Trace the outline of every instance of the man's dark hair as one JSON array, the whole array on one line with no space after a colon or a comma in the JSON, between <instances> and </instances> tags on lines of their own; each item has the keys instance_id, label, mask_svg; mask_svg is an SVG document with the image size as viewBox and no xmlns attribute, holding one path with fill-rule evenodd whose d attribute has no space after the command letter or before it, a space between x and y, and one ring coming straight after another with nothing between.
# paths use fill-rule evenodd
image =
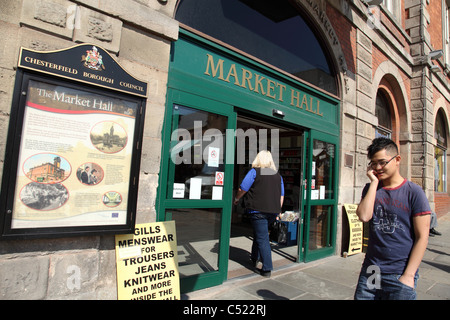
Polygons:
<instances>
[{"instance_id":1,"label":"man's dark hair","mask_svg":"<svg viewBox=\"0 0 450 320\"><path fill-rule=\"evenodd\" d=\"M389 153L393 153L397 154L399 153L398 148L396 144L393 140L387 138L381 137L380 138L376 138L373 140L371 145L367 148L368 154L368 158L370 159L378 152L384 149Z\"/></svg>"}]
</instances>

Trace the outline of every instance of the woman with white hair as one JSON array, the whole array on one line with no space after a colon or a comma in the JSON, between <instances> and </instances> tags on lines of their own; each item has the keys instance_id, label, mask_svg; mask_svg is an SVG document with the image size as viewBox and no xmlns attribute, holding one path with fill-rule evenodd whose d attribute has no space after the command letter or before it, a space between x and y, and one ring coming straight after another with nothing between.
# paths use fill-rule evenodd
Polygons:
<instances>
[{"instance_id":1,"label":"woman with white hair","mask_svg":"<svg viewBox=\"0 0 450 320\"><path fill-rule=\"evenodd\" d=\"M271 153L267 149L259 152L252 164L252 168L247 174L242 182L234 200L234 205L238 204L239 200L245 195L244 201L247 212L251 214L251 220L254 233L251 256L254 266L260 261L262 262L262 268L257 270L262 276L269 277L273 269L270 244L268 229L269 225L275 221L280 213L284 198L284 186L282 177L278 172L273 160Z\"/></svg>"}]
</instances>

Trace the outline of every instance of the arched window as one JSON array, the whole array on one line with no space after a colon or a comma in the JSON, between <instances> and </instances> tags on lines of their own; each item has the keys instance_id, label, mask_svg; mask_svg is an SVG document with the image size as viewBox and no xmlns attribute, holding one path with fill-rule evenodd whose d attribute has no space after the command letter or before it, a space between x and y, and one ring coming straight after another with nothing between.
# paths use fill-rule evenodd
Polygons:
<instances>
[{"instance_id":1,"label":"arched window","mask_svg":"<svg viewBox=\"0 0 450 320\"><path fill-rule=\"evenodd\" d=\"M180 0L175 17L181 23L214 38L263 61L294 76L306 81L333 94L337 94L335 75L329 63L324 49L297 9L287 0Z\"/></svg>"},{"instance_id":2,"label":"arched window","mask_svg":"<svg viewBox=\"0 0 450 320\"><path fill-rule=\"evenodd\" d=\"M446 170L447 165L446 161L447 139L447 134L445 116L444 112L441 110L439 110L436 117L435 124L435 129L434 136L437 140L437 144L435 148L434 175L434 192L446 192Z\"/></svg>"},{"instance_id":3,"label":"arched window","mask_svg":"<svg viewBox=\"0 0 450 320\"><path fill-rule=\"evenodd\" d=\"M392 124L390 108L389 102L385 94L380 90L378 90L376 98L376 103L375 114L378 119L378 126L376 129L376 137L384 137L391 138L392 134Z\"/></svg>"}]
</instances>

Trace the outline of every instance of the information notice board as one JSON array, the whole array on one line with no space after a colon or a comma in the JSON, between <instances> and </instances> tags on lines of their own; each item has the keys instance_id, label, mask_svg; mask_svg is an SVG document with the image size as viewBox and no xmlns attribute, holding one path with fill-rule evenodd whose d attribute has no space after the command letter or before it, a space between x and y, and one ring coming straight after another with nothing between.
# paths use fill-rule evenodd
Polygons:
<instances>
[{"instance_id":1,"label":"information notice board","mask_svg":"<svg viewBox=\"0 0 450 320\"><path fill-rule=\"evenodd\" d=\"M119 65L113 56L102 48L91 44L82 44L69 48L52 51L37 51L21 47L11 108L0 193L0 238L18 239L103 234L121 234L133 232L135 223L138 182L147 90L147 84L131 75Z\"/></svg>"},{"instance_id":2,"label":"information notice board","mask_svg":"<svg viewBox=\"0 0 450 320\"><path fill-rule=\"evenodd\" d=\"M180 300L180 294L176 234L175 221L167 221L163 222L159 222L136 225L134 234L116 235L116 255L118 298L120 300Z\"/></svg>"},{"instance_id":3,"label":"information notice board","mask_svg":"<svg viewBox=\"0 0 450 320\"><path fill-rule=\"evenodd\" d=\"M58 85L38 81L30 80L26 100L23 131L21 137L11 228L63 227L107 225L125 225L127 221L127 212L133 136L135 131L135 116L137 112L137 103Z\"/></svg>"}]
</instances>

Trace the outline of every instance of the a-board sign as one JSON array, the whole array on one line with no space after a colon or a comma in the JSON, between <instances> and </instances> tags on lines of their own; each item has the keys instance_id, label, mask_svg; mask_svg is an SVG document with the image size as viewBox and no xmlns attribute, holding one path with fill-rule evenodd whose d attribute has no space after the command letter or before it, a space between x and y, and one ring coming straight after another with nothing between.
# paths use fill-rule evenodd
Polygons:
<instances>
[{"instance_id":1,"label":"a-board sign","mask_svg":"<svg viewBox=\"0 0 450 320\"><path fill-rule=\"evenodd\" d=\"M344 206L348 220L349 224L349 232L350 230L349 239L349 244L348 251L347 255L351 255L362 252L363 240L363 223L359 219L356 213L357 205L355 204L344 204Z\"/></svg>"},{"instance_id":2,"label":"a-board sign","mask_svg":"<svg viewBox=\"0 0 450 320\"><path fill-rule=\"evenodd\" d=\"M140 224L136 225L134 234L116 235L116 255L118 300L180 300L180 294L176 234L175 221L165 221L152 223Z\"/></svg>"}]
</instances>

